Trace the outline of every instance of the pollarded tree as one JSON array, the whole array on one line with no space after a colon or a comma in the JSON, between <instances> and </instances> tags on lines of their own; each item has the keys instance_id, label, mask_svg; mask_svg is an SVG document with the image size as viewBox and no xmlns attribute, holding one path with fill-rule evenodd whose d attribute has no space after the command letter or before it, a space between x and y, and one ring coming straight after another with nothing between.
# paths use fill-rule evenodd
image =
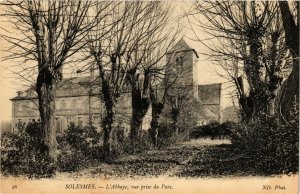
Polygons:
<instances>
[{"instance_id":1,"label":"pollarded tree","mask_svg":"<svg viewBox=\"0 0 300 194\"><path fill-rule=\"evenodd\" d=\"M198 39L211 51L207 55L218 64L222 66L231 78L231 80L236 86L240 104L243 115L243 119L250 120L263 116L275 114L275 101L283 78L282 76L283 62L286 58L286 50L283 44L283 39L282 26L279 20L278 11L278 5L274 2L233 2L229 1L219 2L204 1L206 2L195 2L195 13L193 13L194 20L193 24L198 25L208 34L211 43ZM249 85L249 92L246 91L245 85ZM244 78L239 77L244 74Z\"/></svg>"},{"instance_id":2,"label":"pollarded tree","mask_svg":"<svg viewBox=\"0 0 300 194\"><path fill-rule=\"evenodd\" d=\"M159 74L155 75L155 79L158 81L150 84L150 96L152 112L151 118L150 129L150 134L152 141L153 145L156 146L158 145L157 138L158 140L158 128L160 124L160 118L165 108L165 105L170 92L170 91L177 80L179 74L173 71L173 69L171 65L169 65L176 61L170 60L173 58L171 57L170 56L166 62L166 65L163 71ZM170 55L174 55L174 52L171 52Z\"/></svg>"},{"instance_id":3,"label":"pollarded tree","mask_svg":"<svg viewBox=\"0 0 300 194\"><path fill-rule=\"evenodd\" d=\"M41 121L41 126L43 131L44 153L50 156L54 161L57 159L56 152L56 131L54 127L55 111L55 92L57 83L61 81L62 77L62 69L72 56L78 52L85 44L83 40L92 27L94 21L91 17L89 23L84 23L89 12L89 8L94 4L89 1L32 1L4 2L0 4L6 7L3 14L10 24L6 30L12 32L1 35L11 46L5 51L9 54L4 58L7 60L16 60L20 62L18 74L26 79L30 74L36 76L35 86L38 97L39 110Z\"/></svg>"},{"instance_id":4,"label":"pollarded tree","mask_svg":"<svg viewBox=\"0 0 300 194\"><path fill-rule=\"evenodd\" d=\"M175 22L171 23L170 12L170 4L165 2L141 2L136 4L143 9L142 16L140 16L141 21L136 27L133 32L136 38L131 43L132 50L128 53L126 60L128 63L128 70L126 76L126 78L130 86L131 92L132 111L131 126L131 131L130 135L133 146L139 144L143 119L148 111L151 104L151 86L160 82L165 72L167 63L165 59L167 54L172 48L177 39L179 31L178 27Z\"/></svg>"},{"instance_id":5,"label":"pollarded tree","mask_svg":"<svg viewBox=\"0 0 300 194\"><path fill-rule=\"evenodd\" d=\"M112 140L113 125L115 121L116 105L121 96L125 90L128 90L128 86L126 86L128 73L131 66L131 60L134 59L133 53L140 47L140 40L145 38L145 34L139 34L139 30L147 30L146 25L144 29L138 28L147 19L152 20L146 17L151 6L151 3L141 2L114 2L106 8L106 12L109 13L109 17L105 18L99 17L99 23L92 29L87 37L89 55L97 66L101 83L101 96L103 100L106 112L105 117L103 120L104 140L104 145L105 159L110 161L112 148Z\"/></svg>"},{"instance_id":6,"label":"pollarded tree","mask_svg":"<svg viewBox=\"0 0 300 194\"><path fill-rule=\"evenodd\" d=\"M181 112L184 106L188 105L188 101L194 100L194 84L191 79L193 70L193 66L190 64L189 55L192 51L185 48L181 43L180 40L167 54L166 58L166 62L164 66L164 70L159 74L154 75L157 81L151 84L150 93L151 102L152 110L151 131L151 135L154 145L157 145L158 128L160 123L160 117L167 114L169 118L170 117L173 124L174 132L176 134L178 134L178 121L180 117ZM190 108L192 106L187 106Z\"/></svg>"},{"instance_id":7,"label":"pollarded tree","mask_svg":"<svg viewBox=\"0 0 300 194\"><path fill-rule=\"evenodd\" d=\"M104 144L105 156L109 161L112 148L112 138L113 124L115 121L115 107L124 91L131 90L132 106L131 133L131 138L133 143L138 142L142 120L149 108L150 100L149 89L155 75L162 73L164 66L161 62L176 38L178 31L174 26L167 26L170 22L169 17L169 11L166 3L158 2L113 2L106 10L110 17L105 18L99 17L97 25L92 29L87 37L88 47L88 56L91 56L99 71L99 75L101 83L102 98L105 105L106 113L103 123L104 134Z\"/></svg>"}]
</instances>

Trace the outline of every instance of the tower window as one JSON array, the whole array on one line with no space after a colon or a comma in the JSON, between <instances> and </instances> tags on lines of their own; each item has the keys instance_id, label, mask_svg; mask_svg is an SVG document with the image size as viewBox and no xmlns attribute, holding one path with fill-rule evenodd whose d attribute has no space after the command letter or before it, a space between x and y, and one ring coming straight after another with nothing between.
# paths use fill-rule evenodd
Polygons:
<instances>
[{"instance_id":1,"label":"tower window","mask_svg":"<svg viewBox=\"0 0 300 194\"><path fill-rule=\"evenodd\" d=\"M176 58L176 64L179 66L183 66L183 56L180 56Z\"/></svg>"}]
</instances>

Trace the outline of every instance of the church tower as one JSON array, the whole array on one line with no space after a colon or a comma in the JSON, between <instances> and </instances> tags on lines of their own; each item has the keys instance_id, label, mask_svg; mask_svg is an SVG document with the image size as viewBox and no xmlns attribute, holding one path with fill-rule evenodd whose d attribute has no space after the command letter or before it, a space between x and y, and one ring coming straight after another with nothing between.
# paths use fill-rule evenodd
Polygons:
<instances>
[{"instance_id":1,"label":"church tower","mask_svg":"<svg viewBox=\"0 0 300 194\"><path fill-rule=\"evenodd\" d=\"M197 99L197 90L195 68L196 62L199 57L196 51L188 45L184 39L181 39L175 46L167 55L166 78L168 83L169 82L174 82L174 84L172 84L172 91L175 92L178 90L189 90L190 94L188 95L193 95L193 97Z\"/></svg>"}]
</instances>

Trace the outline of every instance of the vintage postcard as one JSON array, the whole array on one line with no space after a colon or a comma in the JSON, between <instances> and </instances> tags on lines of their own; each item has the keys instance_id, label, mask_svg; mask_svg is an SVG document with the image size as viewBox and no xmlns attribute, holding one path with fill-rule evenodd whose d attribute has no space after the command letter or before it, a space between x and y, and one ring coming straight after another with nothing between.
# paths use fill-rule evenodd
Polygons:
<instances>
[{"instance_id":1,"label":"vintage postcard","mask_svg":"<svg viewBox=\"0 0 300 194\"><path fill-rule=\"evenodd\" d=\"M118 194L133 193L176 193L209 194L229 193L298 194L299 168L299 1L148 1L28 0L13 1L5 0L0 2L0 55L1 177L0 194L13 193L96 193Z\"/></svg>"}]
</instances>

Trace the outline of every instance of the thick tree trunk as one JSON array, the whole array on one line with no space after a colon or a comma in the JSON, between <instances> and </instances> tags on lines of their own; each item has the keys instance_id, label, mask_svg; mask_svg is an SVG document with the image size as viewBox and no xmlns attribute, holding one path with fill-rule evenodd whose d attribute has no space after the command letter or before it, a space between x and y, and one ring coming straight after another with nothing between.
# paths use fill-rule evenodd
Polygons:
<instances>
[{"instance_id":1,"label":"thick tree trunk","mask_svg":"<svg viewBox=\"0 0 300 194\"><path fill-rule=\"evenodd\" d=\"M299 62L294 59L294 63L297 63L293 68L291 73L288 78L285 82L282 88L280 99L280 110L281 115L284 119L284 120L289 122L293 120L298 120L299 112L299 66Z\"/></svg>"},{"instance_id":2,"label":"thick tree trunk","mask_svg":"<svg viewBox=\"0 0 300 194\"><path fill-rule=\"evenodd\" d=\"M157 101L152 101L152 114L151 127L151 132L150 134L152 142L155 147L159 146L158 145L157 138L158 140L158 133L159 119L161 114L164 107L163 103L161 103Z\"/></svg>"},{"instance_id":3,"label":"thick tree trunk","mask_svg":"<svg viewBox=\"0 0 300 194\"><path fill-rule=\"evenodd\" d=\"M104 137L103 141L104 159L106 161L110 161L112 156L111 153L112 153L112 149L113 137L112 139L113 125L114 115L113 110L110 106L110 108L106 108L106 115L103 122Z\"/></svg>"},{"instance_id":4,"label":"thick tree trunk","mask_svg":"<svg viewBox=\"0 0 300 194\"><path fill-rule=\"evenodd\" d=\"M141 113L139 108L137 109L133 108L132 118L131 125L131 139L133 144L134 142L134 145L138 145L139 143L141 134L142 126L143 117Z\"/></svg>"},{"instance_id":5,"label":"thick tree trunk","mask_svg":"<svg viewBox=\"0 0 300 194\"><path fill-rule=\"evenodd\" d=\"M270 116L274 116L276 113L276 98L278 95L278 91L282 82L283 78L280 73L280 68L278 68L276 63L278 55L278 51L277 46L280 35L279 31L276 31L272 33L271 37L272 43L270 57L271 55L271 62L270 67L267 68L267 73L269 76L268 88L270 93L269 98L268 113Z\"/></svg>"},{"instance_id":6,"label":"thick tree trunk","mask_svg":"<svg viewBox=\"0 0 300 194\"><path fill-rule=\"evenodd\" d=\"M150 103L150 99L148 98L143 98L139 89L132 89L132 114L131 127L131 131L130 135L132 143L132 146L136 146L139 145L141 136L142 125L143 119L145 116L149 108Z\"/></svg>"},{"instance_id":7,"label":"thick tree trunk","mask_svg":"<svg viewBox=\"0 0 300 194\"><path fill-rule=\"evenodd\" d=\"M56 84L51 74L48 70L44 70L39 73L39 74L37 78L37 82L36 91L38 95L39 103L39 110L41 121L41 130L43 130L41 136L43 144L44 144L41 150L45 155L50 157L53 161L57 161L57 147L56 134L56 130L54 126L55 120L55 92Z\"/></svg>"},{"instance_id":8,"label":"thick tree trunk","mask_svg":"<svg viewBox=\"0 0 300 194\"><path fill-rule=\"evenodd\" d=\"M285 82L282 88L280 99L280 103L279 108L280 108L280 112L285 121L290 121L295 115L293 117L293 109L296 109L297 114L299 114L299 111L297 107L299 107L299 15L296 19L297 23L296 23L292 14L289 8L288 2L284 1L278 1L282 17L283 25L285 32L285 38L286 44L289 48L291 52L293 59L293 68L291 73L288 78ZM295 2L297 3L297 10L299 7L299 2Z\"/></svg>"},{"instance_id":9,"label":"thick tree trunk","mask_svg":"<svg viewBox=\"0 0 300 194\"><path fill-rule=\"evenodd\" d=\"M247 59L244 63L245 67L245 71L249 85L249 95L241 95L240 102L243 107L245 107L246 112L245 112L244 116L246 122L253 120L259 119L265 116L268 112L269 108L269 104L268 100L270 97L270 93L266 84L263 80L264 75L263 70L264 64L265 62L263 56L261 36L262 38L261 28L256 28L252 27L254 28L249 29L248 39L249 49L249 55Z\"/></svg>"},{"instance_id":10,"label":"thick tree trunk","mask_svg":"<svg viewBox=\"0 0 300 194\"><path fill-rule=\"evenodd\" d=\"M177 108L172 108L171 113L171 117L173 121L173 126L175 135L178 136L179 130L177 124L180 113L180 110Z\"/></svg>"},{"instance_id":11,"label":"thick tree trunk","mask_svg":"<svg viewBox=\"0 0 300 194\"><path fill-rule=\"evenodd\" d=\"M249 58L246 62L247 66L247 74L249 82L250 88L249 97L248 95L247 99L253 102L249 104L253 106L253 107L248 110L252 110L251 114L253 118L258 118L265 114L266 113L268 109L268 103L266 98L267 90L262 80L263 75L262 73L263 61L263 57L261 39L261 34L260 36L258 30L253 30L249 38L249 43L250 47L249 52Z\"/></svg>"},{"instance_id":12,"label":"thick tree trunk","mask_svg":"<svg viewBox=\"0 0 300 194\"><path fill-rule=\"evenodd\" d=\"M110 161L112 157L112 149L113 137L112 137L114 118L115 114L114 113L114 104L113 97L109 83L105 80L103 80L102 83L102 92L104 100L105 107L106 109L106 113L105 117L103 121L103 127L104 135L103 139L104 159L106 161Z\"/></svg>"},{"instance_id":13,"label":"thick tree trunk","mask_svg":"<svg viewBox=\"0 0 300 194\"><path fill-rule=\"evenodd\" d=\"M253 111L252 109L253 107L252 103L253 103L251 98L247 97L247 95L245 94L243 78L242 77L238 77L234 80L239 93L239 102L241 109L241 113L242 121L248 122L248 118L249 120L252 116Z\"/></svg>"}]
</instances>

